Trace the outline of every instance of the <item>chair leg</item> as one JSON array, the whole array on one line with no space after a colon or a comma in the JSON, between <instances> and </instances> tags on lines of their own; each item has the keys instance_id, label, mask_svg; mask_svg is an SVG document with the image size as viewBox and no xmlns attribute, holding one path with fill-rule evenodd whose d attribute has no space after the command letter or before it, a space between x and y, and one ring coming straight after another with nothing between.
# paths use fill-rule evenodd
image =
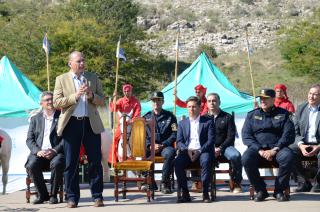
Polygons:
<instances>
[{"instance_id":1,"label":"chair leg","mask_svg":"<svg viewBox=\"0 0 320 212\"><path fill-rule=\"evenodd\" d=\"M63 181L60 186L58 187L60 187L59 190L59 195L60 203L63 203L64 194L63 183Z\"/></svg>"},{"instance_id":2,"label":"chair leg","mask_svg":"<svg viewBox=\"0 0 320 212\"><path fill-rule=\"evenodd\" d=\"M115 185L114 194L115 198L115 202L118 202L118 180L119 182L118 175L118 170L115 169L114 171L115 171L114 183Z\"/></svg>"},{"instance_id":3,"label":"chair leg","mask_svg":"<svg viewBox=\"0 0 320 212\"><path fill-rule=\"evenodd\" d=\"M235 184L234 180L232 178L233 169L232 168L231 163L229 163L229 179L230 177L229 184L230 192L232 192L234 190Z\"/></svg>"},{"instance_id":4,"label":"chair leg","mask_svg":"<svg viewBox=\"0 0 320 212\"><path fill-rule=\"evenodd\" d=\"M151 191L152 183L150 173L148 170L147 175L147 186L148 184L147 193L147 202L150 202L151 200Z\"/></svg>"},{"instance_id":5,"label":"chair leg","mask_svg":"<svg viewBox=\"0 0 320 212\"><path fill-rule=\"evenodd\" d=\"M26 187L27 185L26 192L26 202L29 203L30 203L30 195L31 197L30 188L31 180L29 176L29 174L26 178Z\"/></svg>"},{"instance_id":6,"label":"chair leg","mask_svg":"<svg viewBox=\"0 0 320 212\"><path fill-rule=\"evenodd\" d=\"M254 189L252 185L250 183L249 190L250 196L250 200L253 200L254 198Z\"/></svg>"}]
</instances>

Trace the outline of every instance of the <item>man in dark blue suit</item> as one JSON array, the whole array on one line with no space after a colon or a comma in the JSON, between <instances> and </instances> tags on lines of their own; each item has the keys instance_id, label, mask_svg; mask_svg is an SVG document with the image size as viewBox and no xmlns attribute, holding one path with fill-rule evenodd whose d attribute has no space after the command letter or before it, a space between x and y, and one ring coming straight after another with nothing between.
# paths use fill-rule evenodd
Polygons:
<instances>
[{"instance_id":1,"label":"man in dark blue suit","mask_svg":"<svg viewBox=\"0 0 320 212\"><path fill-rule=\"evenodd\" d=\"M210 184L210 178L212 170L212 166L214 158L214 154L215 132L214 124L211 119L204 117L200 117L200 112L201 102L199 98L194 96L191 96L186 100L189 116L190 117L179 122L178 130L177 135L177 148L180 152L174 162L175 171L177 178L178 184L182 190L182 195L177 201L178 203L189 202L191 201L190 195L188 190L186 173L185 168L189 166L192 162L199 161L201 168L201 179L203 187L203 202L211 202L208 192L208 188Z\"/></svg>"}]
</instances>

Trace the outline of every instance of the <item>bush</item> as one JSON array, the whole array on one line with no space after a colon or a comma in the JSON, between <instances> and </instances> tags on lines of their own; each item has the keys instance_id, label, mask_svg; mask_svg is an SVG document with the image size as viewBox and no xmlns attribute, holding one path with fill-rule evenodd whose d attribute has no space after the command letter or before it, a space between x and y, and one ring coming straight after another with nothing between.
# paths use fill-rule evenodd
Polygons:
<instances>
[{"instance_id":1,"label":"bush","mask_svg":"<svg viewBox=\"0 0 320 212\"><path fill-rule=\"evenodd\" d=\"M294 26L288 27L282 30L282 37L279 41L279 45L282 56L286 61L285 67L291 72L296 75L301 76L305 75L310 76L314 78L320 79L320 36L319 38L320 30L320 9L309 19L295 24Z\"/></svg>"}]
</instances>

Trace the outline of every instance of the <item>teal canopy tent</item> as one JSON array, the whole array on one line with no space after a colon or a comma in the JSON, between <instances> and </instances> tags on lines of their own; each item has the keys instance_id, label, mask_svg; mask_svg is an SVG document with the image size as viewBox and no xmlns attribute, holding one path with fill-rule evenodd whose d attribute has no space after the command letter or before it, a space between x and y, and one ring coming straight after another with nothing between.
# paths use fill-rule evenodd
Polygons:
<instances>
[{"instance_id":1,"label":"teal canopy tent","mask_svg":"<svg viewBox=\"0 0 320 212\"><path fill-rule=\"evenodd\" d=\"M221 108L227 112L231 113L240 114L246 113L253 109L253 97L247 94L238 91L227 78L210 60L205 53L201 53L201 55L194 61L190 67L189 67L178 76L177 81L177 95L181 100L185 101L190 95L195 95L194 88L196 85L201 84L207 88L207 94L212 92L219 93L221 100ZM170 111L173 111L174 104L174 98L173 94L174 88L174 80L161 90L164 94L164 98L165 102L163 108ZM152 109L150 101L142 103L142 115ZM177 117L187 115L187 110L184 108L177 107L176 113Z\"/></svg>"},{"instance_id":2,"label":"teal canopy tent","mask_svg":"<svg viewBox=\"0 0 320 212\"><path fill-rule=\"evenodd\" d=\"M39 108L39 100L41 92L20 70L5 56L0 60L0 97L1 101L0 106L0 117L27 117L29 112L35 109Z\"/></svg>"}]
</instances>

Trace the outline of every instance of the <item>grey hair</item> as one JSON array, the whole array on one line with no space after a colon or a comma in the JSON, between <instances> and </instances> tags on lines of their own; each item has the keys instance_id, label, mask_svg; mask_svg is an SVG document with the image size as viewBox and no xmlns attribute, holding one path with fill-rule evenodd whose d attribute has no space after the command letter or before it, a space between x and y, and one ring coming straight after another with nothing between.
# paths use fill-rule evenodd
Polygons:
<instances>
[{"instance_id":1,"label":"grey hair","mask_svg":"<svg viewBox=\"0 0 320 212\"><path fill-rule=\"evenodd\" d=\"M53 96L53 93L49 91L43 91L41 94L40 98L42 99L43 97L48 95Z\"/></svg>"}]
</instances>

